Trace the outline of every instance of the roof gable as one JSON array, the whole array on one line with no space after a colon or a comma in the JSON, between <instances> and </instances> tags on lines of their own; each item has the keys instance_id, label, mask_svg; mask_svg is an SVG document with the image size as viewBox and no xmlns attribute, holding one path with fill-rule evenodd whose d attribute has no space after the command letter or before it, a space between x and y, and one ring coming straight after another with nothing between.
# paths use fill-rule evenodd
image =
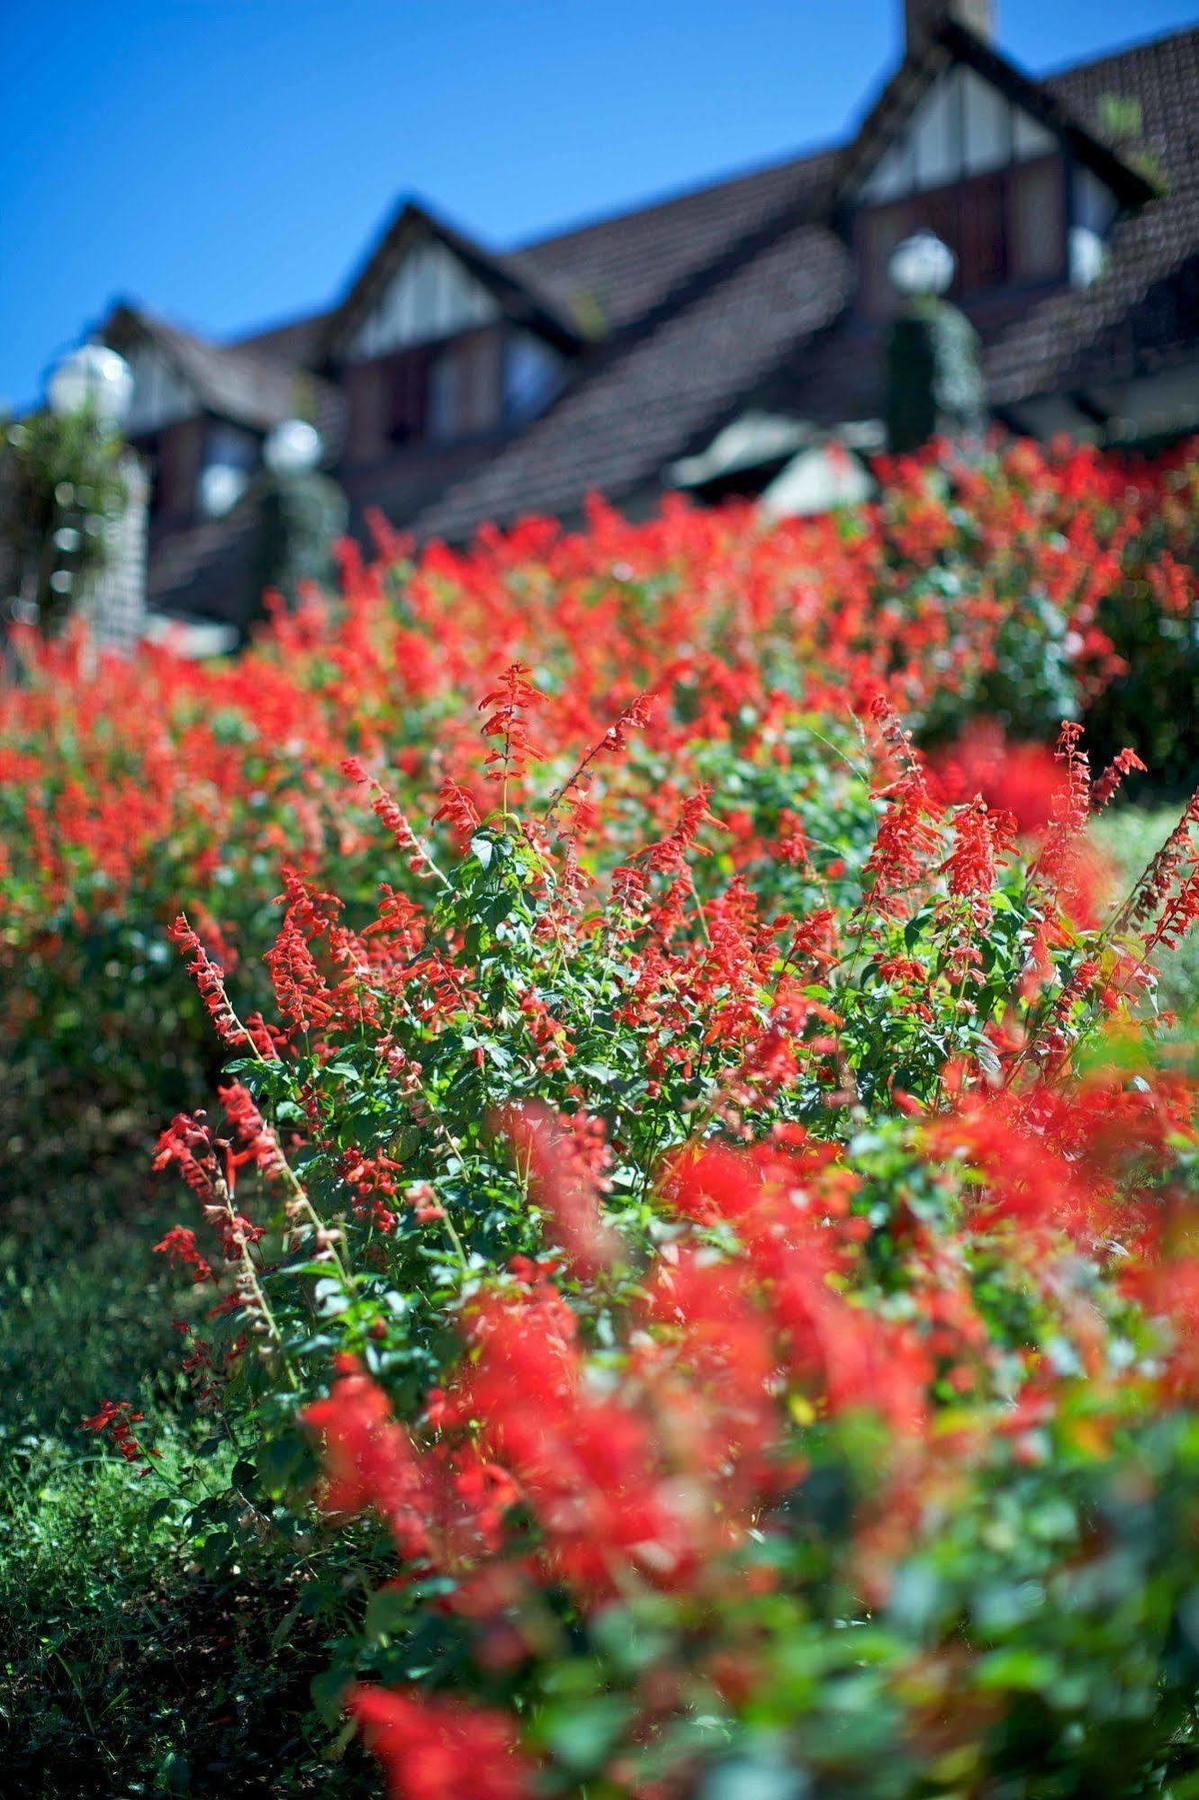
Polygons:
<instances>
[{"instance_id":1,"label":"roof gable","mask_svg":"<svg viewBox=\"0 0 1199 1800\"><path fill-rule=\"evenodd\" d=\"M1157 190L1147 176L1070 112L1061 99L959 23L949 18L932 34L916 43L868 112L860 128L843 152L834 187L838 200L889 198L1040 154L1061 142L1080 165L1091 170L1127 205L1151 200Z\"/></svg>"},{"instance_id":2,"label":"roof gable","mask_svg":"<svg viewBox=\"0 0 1199 1800\"><path fill-rule=\"evenodd\" d=\"M548 339L559 349L577 350L584 336L564 308L537 285L530 271L518 265L517 259L491 253L433 215L428 209L411 200L404 202L352 282L344 300L331 316L322 351L330 362L377 355L400 344L431 340L501 316Z\"/></svg>"},{"instance_id":3,"label":"roof gable","mask_svg":"<svg viewBox=\"0 0 1199 1800\"><path fill-rule=\"evenodd\" d=\"M341 350L346 360L370 359L403 347L434 341L492 321L501 311L492 293L440 242L431 238L413 243L387 282L382 284L371 305L347 337Z\"/></svg>"},{"instance_id":4,"label":"roof gable","mask_svg":"<svg viewBox=\"0 0 1199 1800\"><path fill-rule=\"evenodd\" d=\"M159 346L146 339L130 347L126 358L132 374L132 391L124 428L131 435L140 435L197 415L203 410L198 392Z\"/></svg>"},{"instance_id":5,"label":"roof gable","mask_svg":"<svg viewBox=\"0 0 1199 1800\"><path fill-rule=\"evenodd\" d=\"M335 440L340 427L341 401L335 390L308 372L239 346L215 344L124 301L115 306L101 330L102 339L130 358L141 357L149 381L142 416L145 421L129 428L146 431L201 412L263 432L292 415L311 416L327 443ZM135 369L134 417L138 416L139 402Z\"/></svg>"},{"instance_id":6,"label":"roof gable","mask_svg":"<svg viewBox=\"0 0 1199 1800\"><path fill-rule=\"evenodd\" d=\"M883 202L935 187L1053 152L1060 142L1048 127L969 66L955 63L937 73L890 144L884 148L858 190L859 200Z\"/></svg>"}]
</instances>

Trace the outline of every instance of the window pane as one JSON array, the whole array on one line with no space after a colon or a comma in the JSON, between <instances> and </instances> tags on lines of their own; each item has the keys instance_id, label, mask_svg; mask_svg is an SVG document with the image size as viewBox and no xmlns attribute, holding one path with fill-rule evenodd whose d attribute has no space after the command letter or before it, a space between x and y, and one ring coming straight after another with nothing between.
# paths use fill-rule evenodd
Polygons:
<instances>
[{"instance_id":1,"label":"window pane","mask_svg":"<svg viewBox=\"0 0 1199 1800\"><path fill-rule=\"evenodd\" d=\"M520 423L535 416L547 404L557 385L561 359L551 347L529 333L521 332L508 341L505 351L503 376L504 386L504 416L510 423Z\"/></svg>"},{"instance_id":2,"label":"window pane","mask_svg":"<svg viewBox=\"0 0 1199 1800\"><path fill-rule=\"evenodd\" d=\"M1010 227L1012 243L1012 275L1014 279L1028 281L1053 279L1063 273L1065 239L1062 172L1060 162L1055 158L1027 165L1013 172L1010 187Z\"/></svg>"},{"instance_id":3,"label":"window pane","mask_svg":"<svg viewBox=\"0 0 1199 1800\"><path fill-rule=\"evenodd\" d=\"M428 399L428 430L430 438L442 442L452 441L462 433L462 368L461 359L456 347L450 347L439 354L433 363L430 372Z\"/></svg>"},{"instance_id":4,"label":"window pane","mask_svg":"<svg viewBox=\"0 0 1199 1800\"><path fill-rule=\"evenodd\" d=\"M961 192L960 217L961 240L960 259L960 285L964 293L976 292L997 286L1004 280L1007 267L1004 195L1004 176L992 175L971 181Z\"/></svg>"},{"instance_id":5,"label":"window pane","mask_svg":"<svg viewBox=\"0 0 1199 1800\"><path fill-rule=\"evenodd\" d=\"M492 328L473 333L461 341L462 372L462 429L465 436L490 431L498 422L501 402L500 389L500 334Z\"/></svg>"},{"instance_id":6,"label":"window pane","mask_svg":"<svg viewBox=\"0 0 1199 1800\"><path fill-rule=\"evenodd\" d=\"M391 412L389 435L393 443L405 443L422 438L425 428L426 392L429 367L428 356L423 350L417 349L401 353L391 360L392 377Z\"/></svg>"},{"instance_id":7,"label":"window pane","mask_svg":"<svg viewBox=\"0 0 1199 1800\"><path fill-rule=\"evenodd\" d=\"M452 442L489 431L498 423L500 404L500 337L495 328L486 328L457 337L438 352L429 369L427 427L429 438L441 442Z\"/></svg>"},{"instance_id":8,"label":"window pane","mask_svg":"<svg viewBox=\"0 0 1199 1800\"><path fill-rule=\"evenodd\" d=\"M1001 167L1008 162L1011 151L1011 110L1005 97L971 70L965 71L965 166L968 173L981 173Z\"/></svg>"}]
</instances>

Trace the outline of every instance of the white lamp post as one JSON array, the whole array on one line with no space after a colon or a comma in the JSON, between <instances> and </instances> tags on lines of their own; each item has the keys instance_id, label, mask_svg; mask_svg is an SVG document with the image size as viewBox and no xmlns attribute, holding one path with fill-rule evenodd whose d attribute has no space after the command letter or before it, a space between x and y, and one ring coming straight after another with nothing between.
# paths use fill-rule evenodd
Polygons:
<instances>
[{"instance_id":1,"label":"white lamp post","mask_svg":"<svg viewBox=\"0 0 1199 1800\"><path fill-rule=\"evenodd\" d=\"M891 323L886 338L886 411L888 447L894 455L916 450L936 436L947 437L962 446L980 444L986 415L986 396L977 335L967 316L945 297L954 279L956 260L951 249L930 230L922 230L899 242L888 261L888 277L903 302Z\"/></svg>"},{"instance_id":2,"label":"white lamp post","mask_svg":"<svg viewBox=\"0 0 1199 1800\"><path fill-rule=\"evenodd\" d=\"M52 410L59 416L67 416L89 408L98 422L110 427L117 427L126 416L132 396L133 376L129 364L115 351L103 345L86 343L69 352L56 367L48 383L48 398Z\"/></svg>"},{"instance_id":3,"label":"white lamp post","mask_svg":"<svg viewBox=\"0 0 1199 1800\"><path fill-rule=\"evenodd\" d=\"M245 470L223 463L213 463L201 472L199 483L199 508L206 518L217 519L226 515L243 495L248 483L248 476Z\"/></svg>"},{"instance_id":4,"label":"white lamp post","mask_svg":"<svg viewBox=\"0 0 1199 1800\"><path fill-rule=\"evenodd\" d=\"M70 351L54 369L46 385L49 410L61 420L80 420L104 457L113 451L112 474L119 473L123 490L118 509L104 516L88 515L88 476L83 475L78 493L70 482L59 513L63 521L53 533L54 550L67 557L78 551L86 538L96 552L93 567L57 567L46 584L57 599L87 616L90 628L85 656L91 661L97 642L128 644L139 634L144 611L146 483L134 454L119 442L119 431L130 410L134 384L133 372L125 358L105 345L87 342Z\"/></svg>"},{"instance_id":5,"label":"white lamp post","mask_svg":"<svg viewBox=\"0 0 1199 1800\"><path fill-rule=\"evenodd\" d=\"M286 476L304 474L316 468L320 460L322 445L320 435L312 425L300 419L289 419L282 422L272 430L265 441L263 454L267 466L275 475Z\"/></svg>"},{"instance_id":6,"label":"white lamp post","mask_svg":"<svg viewBox=\"0 0 1199 1800\"><path fill-rule=\"evenodd\" d=\"M892 253L888 263L888 276L895 289L907 299L942 295L950 288L956 268L956 260L951 249L931 231L923 230L902 240Z\"/></svg>"}]
</instances>

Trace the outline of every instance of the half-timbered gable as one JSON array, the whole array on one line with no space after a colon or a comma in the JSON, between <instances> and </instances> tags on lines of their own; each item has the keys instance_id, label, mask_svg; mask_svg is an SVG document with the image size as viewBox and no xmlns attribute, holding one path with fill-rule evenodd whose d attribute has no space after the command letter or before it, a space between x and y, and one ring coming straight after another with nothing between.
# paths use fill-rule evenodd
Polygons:
<instances>
[{"instance_id":1,"label":"half-timbered gable","mask_svg":"<svg viewBox=\"0 0 1199 1800\"><path fill-rule=\"evenodd\" d=\"M461 334L492 322L499 316L499 306L492 294L472 275L443 243L430 239L414 244L348 340L343 353L347 362L366 360Z\"/></svg>"},{"instance_id":2,"label":"half-timbered gable","mask_svg":"<svg viewBox=\"0 0 1199 1800\"><path fill-rule=\"evenodd\" d=\"M126 430L133 438L154 432L179 421L197 416L202 410L200 399L193 385L184 378L161 349L147 341L132 347L127 356L133 379L131 399L126 421Z\"/></svg>"},{"instance_id":3,"label":"half-timbered gable","mask_svg":"<svg viewBox=\"0 0 1199 1800\"><path fill-rule=\"evenodd\" d=\"M406 202L354 282L327 341L327 354L345 389L348 403L346 451L350 467L379 462L396 450L455 445L505 433L527 421L552 398L579 338L574 326L505 259L494 257L412 202Z\"/></svg>"},{"instance_id":4,"label":"half-timbered gable","mask_svg":"<svg viewBox=\"0 0 1199 1800\"><path fill-rule=\"evenodd\" d=\"M866 316L884 317L896 302L886 270L897 243L918 230L931 230L952 249L956 262L954 296L971 311L997 304L1003 311L1062 285L1087 286L1103 272L1109 234L1120 213L1153 197L1153 185L973 33L953 23L919 44L876 105L846 156L840 197L849 217L860 274L860 305Z\"/></svg>"}]
</instances>

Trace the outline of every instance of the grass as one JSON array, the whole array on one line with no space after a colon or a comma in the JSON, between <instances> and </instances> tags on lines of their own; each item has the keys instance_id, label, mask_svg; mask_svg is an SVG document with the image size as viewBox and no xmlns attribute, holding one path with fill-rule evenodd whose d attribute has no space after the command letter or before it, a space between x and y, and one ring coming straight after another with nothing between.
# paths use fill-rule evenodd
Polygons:
<instances>
[{"instance_id":1,"label":"grass","mask_svg":"<svg viewBox=\"0 0 1199 1800\"><path fill-rule=\"evenodd\" d=\"M0 1514L0 1720L8 1791L53 1800L119 1800L137 1795L228 1796L371 1793L369 1777L355 1762L337 1770L322 1763L327 1735L310 1712L309 1683L325 1662L322 1622L299 1615L293 1571L262 1556L254 1569L235 1567L206 1575L168 1519L154 1519L140 1477L117 1460L80 1452L63 1439L25 1440L9 1458ZM166 1471L182 1478L189 1466L184 1445L160 1432Z\"/></svg>"},{"instance_id":2,"label":"grass","mask_svg":"<svg viewBox=\"0 0 1199 1800\"><path fill-rule=\"evenodd\" d=\"M135 1796L173 1795L205 1800L269 1794L282 1800L376 1794L375 1771L352 1745L343 1763L328 1763L329 1734L313 1712L309 1684L326 1667L327 1620L306 1609L302 1573L286 1545L251 1545L236 1565L207 1566L202 1543L180 1524L181 1507L154 1507L154 1499L175 1492L193 1501L210 1490L217 1467L195 1456L203 1428L189 1407L172 1318L202 1308L202 1295L182 1295L151 1248L177 1212L144 1178L149 1156L125 1152L98 1175L73 1157L54 1169L27 1169L16 1192L9 1192L0 1250L0 1618L0 1791L43 1800L134 1800ZM80 1428L80 1420L106 1398L127 1399L147 1415L143 1439L160 1450L161 1479L143 1476Z\"/></svg>"}]
</instances>

